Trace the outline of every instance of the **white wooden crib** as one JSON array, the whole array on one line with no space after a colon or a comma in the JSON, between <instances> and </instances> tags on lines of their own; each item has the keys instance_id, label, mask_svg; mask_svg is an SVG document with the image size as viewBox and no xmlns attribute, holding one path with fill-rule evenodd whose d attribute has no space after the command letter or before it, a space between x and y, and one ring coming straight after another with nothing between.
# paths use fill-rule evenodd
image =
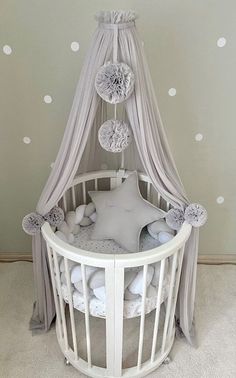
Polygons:
<instances>
[{"instance_id":1,"label":"white wooden crib","mask_svg":"<svg viewBox=\"0 0 236 378\"><path fill-rule=\"evenodd\" d=\"M105 254L100 251L96 253L79 249L60 240L54 233L49 224L45 223L42 228L42 233L47 245L49 263L57 317L56 324L56 332L60 347L67 361L80 371L90 377L143 377L155 369L166 360L174 342L175 332L175 311L185 244L191 232L191 226L186 223L172 240L161 246L144 252L120 254ZM143 292L141 300L141 309L137 331L137 345L132 346L137 350L135 361L132 365L127 367L124 360L124 346L128 337L124 331L125 320L123 315L124 297L124 273L126 268L143 267ZM87 190L112 189L121 184L124 179L128 176L129 172L122 170L117 171L111 170L87 173L77 176L63 198L62 203L65 211L75 209L79 204L89 202ZM94 317L89 314L89 299L85 273L85 266L99 267L105 269L106 301L106 317L101 321L105 322L103 339L92 342ZM74 307L68 260L74 261L81 265L84 296L84 314L85 334L77 327L76 319L78 312ZM160 262L160 270L159 283L156 288L156 304L151 316L145 312L146 300L146 280L148 265ZM149 178L143 174L139 174L139 178L142 194L148 200L155 205L167 210L169 206L154 189ZM67 302L63 296L59 268L59 258L64 259L67 290ZM165 268L167 258L169 266L169 283L167 295L163 304L161 299ZM100 366L97 362L96 354L100 352L101 344L104 343L105 363ZM148 338L150 344L148 354L143 355L146 327L152 335ZM85 343L86 349L85 353L80 353L80 343ZM162 325L160 319L162 310L164 314ZM129 320L137 323L137 318Z\"/></svg>"}]
</instances>

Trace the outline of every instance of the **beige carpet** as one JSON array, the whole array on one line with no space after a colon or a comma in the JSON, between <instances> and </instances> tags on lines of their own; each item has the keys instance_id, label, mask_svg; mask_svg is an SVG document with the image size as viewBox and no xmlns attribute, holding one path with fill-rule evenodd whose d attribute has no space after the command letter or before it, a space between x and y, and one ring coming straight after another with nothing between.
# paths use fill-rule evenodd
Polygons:
<instances>
[{"instance_id":1,"label":"beige carpet","mask_svg":"<svg viewBox=\"0 0 236 378\"><path fill-rule=\"evenodd\" d=\"M208 266L200 265L198 269L198 281L196 305L196 321L198 329L199 349L193 349L182 340L177 340L171 353L172 361L169 365L164 365L148 377L169 378L236 378L236 266ZM32 276L32 263L23 263L0 264L0 378L63 378L84 377L71 366L65 366L63 357L58 347L54 328L49 333L32 337L28 329L28 322L31 314L33 297Z\"/></svg>"}]
</instances>

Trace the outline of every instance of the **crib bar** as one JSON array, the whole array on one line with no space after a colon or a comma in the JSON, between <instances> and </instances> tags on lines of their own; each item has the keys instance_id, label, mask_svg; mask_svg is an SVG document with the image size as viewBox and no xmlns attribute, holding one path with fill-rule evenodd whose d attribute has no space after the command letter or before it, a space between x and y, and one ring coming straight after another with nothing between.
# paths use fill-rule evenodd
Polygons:
<instances>
[{"instance_id":1,"label":"crib bar","mask_svg":"<svg viewBox=\"0 0 236 378\"><path fill-rule=\"evenodd\" d=\"M67 204L66 195L67 191L63 196L63 203L64 211L67 212Z\"/></svg>"},{"instance_id":2,"label":"crib bar","mask_svg":"<svg viewBox=\"0 0 236 378\"><path fill-rule=\"evenodd\" d=\"M142 300L141 317L140 322L139 341L138 352L137 369L140 370L142 360L143 344L144 335L145 317L146 298L147 282L147 270L148 266L147 264L143 266L143 279L142 296Z\"/></svg>"},{"instance_id":3,"label":"crib bar","mask_svg":"<svg viewBox=\"0 0 236 378\"><path fill-rule=\"evenodd\" d=\"M147 200L150 201L151 199L151 183L149 182L147 182Z\"/></svg>"},{"instance_id":4,"label":"crib bar","mask_svg":"<svg viewBox=\"0 0 236 378\"><path fill-rule=\"evenodd\" d=\"M114 377L118 377L122 376L122 361L123 339L123 317L124 295L124 268L116 268L115 273L115 339L115 343L114 366Z\"/></svg>"},{"instance_id":5,"label":"crib bar","mask_svg":"<svg viewBox=\"0 0 236 378\"><path fill-rule=\"evenodd\" d=\"M157 299L156 306L155 318L154 325L154 330L152 344L151 357L151 361L153 364L156 351L157 335L158 335L159 325L160 311L161 307L162 291L163 284L164 278L165 267L166 259L163 259L161 262L160 273L158 287Z\"/></svg>"},{"instance_id":6,"label":"crib bar","mask_svg":"<svg viewBox=\"0 0 236 378\"><path fill-rule=\"evenodd\" d=\"M77 209L76 208L76 199L75 192L75 188L73 185L71 188L72 196L72 200L73 210Z\"/></svg>"},{"instance_id":7,"label":"crib bar","mask_svg":"<svg viewBox=\"0 0 236 378\"><path fill-rule=\"evenodd\" d=\"M115 287L114 276L115 272L114 268L105 268L105 279L106 301L106 360L107 376L112 376L114 367L114 346L115 324Z\"/></svg>"},{"instance_id":8,"label":"crib bar","mask_svg":"<svg viewBox=\"0 0 236 378\"><path fill-rule=\"evenodd\" d=\"M59 297L60 308L62 320L63 331L65 347L65 350L68 351L68 339L66 323L64 307L64 303L62 295L61 286L60 276L59 267L57 259L57 255L54 249L53 251L53 256L56 273L56 278L58 291Z\"/></svg>"},{"instance_id":9,"label":"crib bar","mask_svg":"<svg viewBox=\"0 0 236 378\"><path fill-rule=\"evenodd\" d=\"M157 196L157 207L160 207L161 197L160 193L158 191Z\"/></svg>"},{"instance_id":10,"label":"crib bar","mask_svg":"<svg viewBox=\"0 0 236 378\"><path fill-rule=\"evenodd\" d=\"M82 185L83 199L83 203L86 204L87 203L86 192L86 182L83 182Z\"/></svg>"},{"instance_id":11,"label":"crib bar","mask_svg":"<svg viewBox=\"0 0 236 378\"><path fill-rule=\"evenodd\" d=\"M174 291L173 302L170 316L169 323L169 327L167 335L167 342L169 341L172 335L171 334L173 329L173 325L175 313L175 309L177 300L178 291L180 279L182 262L183 258L184 250L184 245L180 250L178 254L179 255L177 272L176 277L176 279Z\"/></svg>"},{"instance_id":12,"label":"crib bar","mask_svg":"<svg viewBox=\"0 0 236 378\"><path fill-rule=\"evenodd\" d=\"M99 190L98 189L98 180L96 177L94 181L95 187L95 191Z\"/></svg>"},{"instance_id":13,"label":"crib bar","mask_svg":"<svg viewBox=\"0 0 236 378\"><path fill-rule=\"evenodd\" d=\"M53 294L54 298L56 312L58 328L59 330L60 339L62 339L62 323L60 309L58 299L57 290L56 292L55 276L52 259L52 251L51 246L50 248L47 242L47 246L49 265L51 274L51 278L53 290Z\"/></svg>"},{"instance_id":14,"label":"crib bar","mask_svg":"<svg viewBox=\"0 0 236 378\"><path fill-rule=\"evenodd\" d=\"M85 321L86 335L87 351L87 355L88 365L90 369L91 367L91 344L90 331L89 312L88 290L86 279L85 268L84 264L81 264L82 279L83 289L84 300L85 308Z\"/></svg>"},{"instance_id":15,"label":"crib bar","mask_svg":"<svg viewBox=\"0 0 236 378\"><path fill-rule=\"evenodd\" d=\"M164 353L166 342L167 335L167 331L169 320L171 308L172 298L174 285L175 283L175 278L177 262L178 255L178 251L176 251L173 256L173 260L172 265L170 282L167 303L166 313L164 325L163 337L162 340L161 353Z\"/></svg>"},{"instance_id":16,"label":"crib bar","mask_svg":"<svg viewBox=\"0 0 236 378\"><path fill-rule=\"evenodd\" d=\"M72 296L72 289L71 284L69 271L68 264L68 259L64 257L65 272L67 287L68 296L69 308L70 318L72 334L73 347L75 356L75 359L78 360L78 352L76 334L75 325L74 312Z\"/></svg>"},{"instance_id":17,"label":"crib bar","mask_svg":"<svg viewBox=\"0 0 236 378\"><path fill-rule=\"evenodd\" d=\"M169 211L170 207L170 204L167 200L166 202L166 211Z\"/></svg>"}]
</instances>

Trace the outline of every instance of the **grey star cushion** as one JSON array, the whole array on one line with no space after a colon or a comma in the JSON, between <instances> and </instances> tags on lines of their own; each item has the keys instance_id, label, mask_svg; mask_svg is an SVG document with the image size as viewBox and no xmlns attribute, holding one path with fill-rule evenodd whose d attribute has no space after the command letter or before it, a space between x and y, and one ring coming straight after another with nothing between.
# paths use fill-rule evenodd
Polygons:
<instances>
[{"instance_id":1,"label":"grey star cushion","mask_svg":"<svg viewBox=\"0 0 236 378\"><path fill-rule=\"evenodd\" d=\"M165 212L151 204L142 197L139 189L138 180L138 174L134 170L120 186L110 191L89 191L89 194L96 207L97 217L92 237L92 239L96 240L113 239L125 249L129 252L135 252L139 251L139 242L141 230L148 224L157 220L165 216Z\"/></svg>"}]
</instances>

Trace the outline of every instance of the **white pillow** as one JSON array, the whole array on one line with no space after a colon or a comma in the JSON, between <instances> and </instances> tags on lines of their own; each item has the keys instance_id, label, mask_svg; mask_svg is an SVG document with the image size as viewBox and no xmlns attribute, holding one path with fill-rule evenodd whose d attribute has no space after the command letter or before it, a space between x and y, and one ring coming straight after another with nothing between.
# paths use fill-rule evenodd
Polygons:
<instances>
[{"instance_id":1,"label":"white pillow","mask_svg":"<svg viewBox=\"0 0 236 378\"><path fill-rule=\"evenodd\" d=\"M131 252L139 252L139 242L141 230L148 224L157 220L165 216L165 212L157 208L142 197L139 189L137 172L135 171L129 175L127 179L119 186L113 190L109 191L90 191L89 194L96 207L97 218L92 235L92 239L96 240L113 239L125 249Z\"/></svg>"}]
</instances>

